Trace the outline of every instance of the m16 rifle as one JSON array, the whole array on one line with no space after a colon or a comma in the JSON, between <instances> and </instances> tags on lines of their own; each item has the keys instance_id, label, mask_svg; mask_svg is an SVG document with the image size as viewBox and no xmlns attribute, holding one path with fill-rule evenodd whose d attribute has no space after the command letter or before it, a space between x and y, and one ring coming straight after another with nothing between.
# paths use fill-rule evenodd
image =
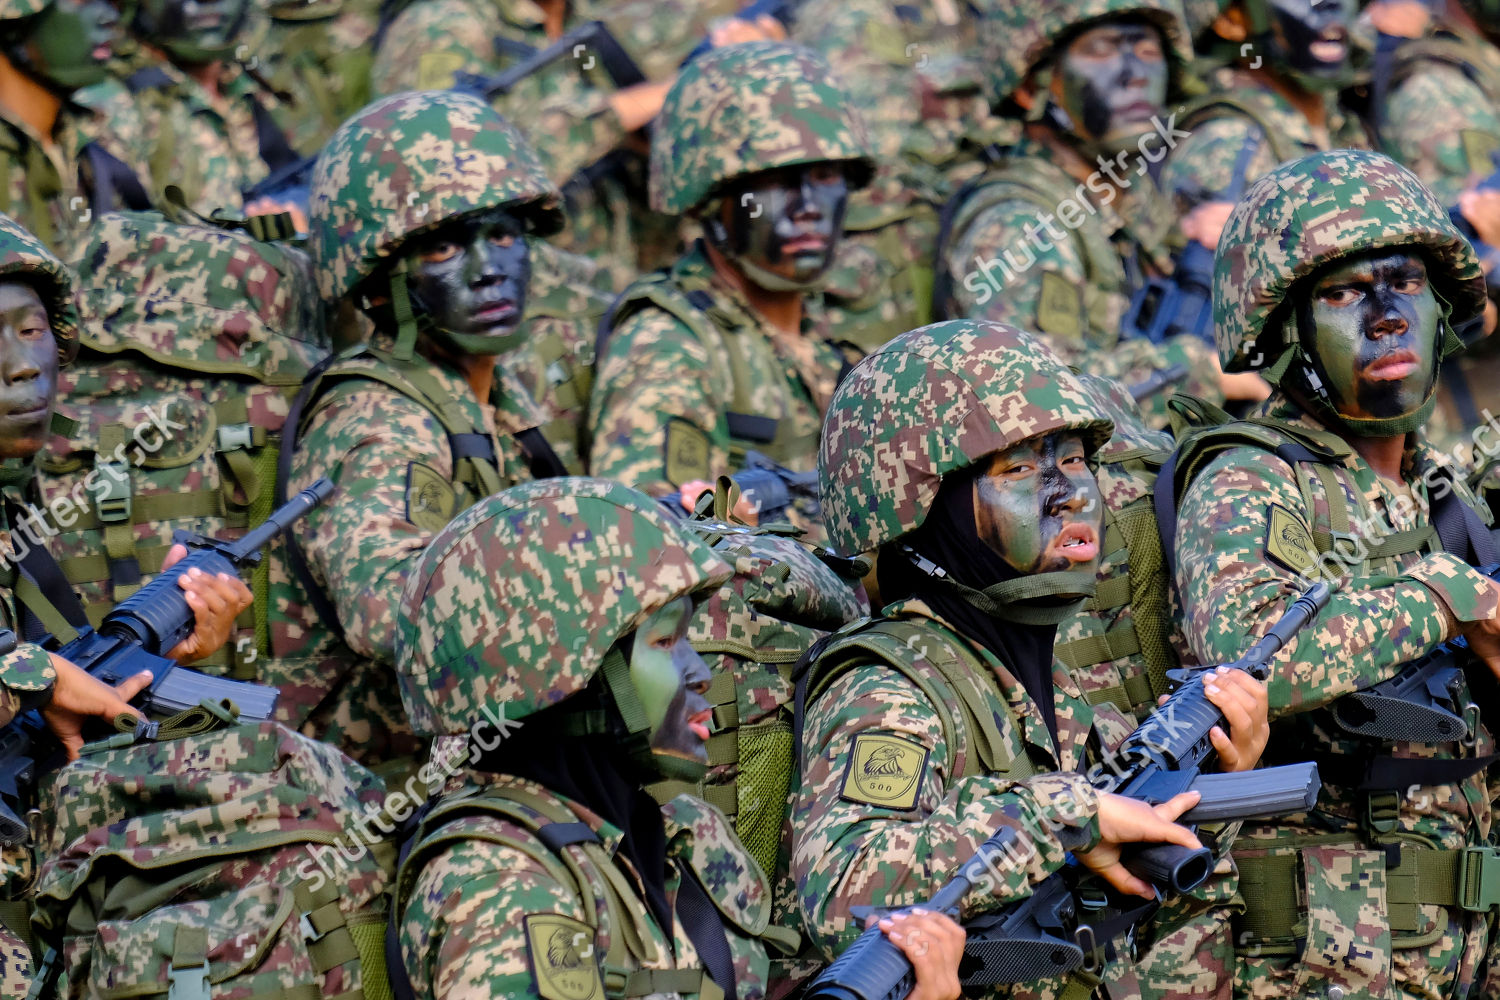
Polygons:
<instances>
[{"instance_id":1,"label":"m16 rifle","mask_svg":"<svg viewBox=\"0 0 1500 1000\"><path fill-rule=\"evenodd\" d=\"M1088 778L1098 788L1157 805L1184 791L1200 791L1202 800L1180 820L1188 824L1263 817L1312 809L1320 787L1316 764L1312 762L1231 774L1202 774L1213 754L1209 731L1228 723L1206 696L1201 684L1183 684ZM1155 904L1128 908L1112 903L1110 916L1085 922L1081 866L1072 862L1035 887L1026 900L965 922L967 939L958 977L965 988L1027 982L1067 973L1083 964L1086 953L1149 915ZM876 927L871 927L809 985L803 1000L902 1000L915 985L915 972L903 953ZM1166 844L1130 845L1121 859L1127 869L1163 894L1188 892L1208 877L1213 865L1210 851ZM992 834L922 908L957 916L961 902L976 885L992 882L988 873L1014 860L1021 848L1017 831L1007 827ZM1277 624L1232 666L1265 681L1272 658L1330 599L1329 586L1320 582L1301 595ZM1176 680L1186 681L1204 670L1173 670ZM1088 897L1098 897L1097 888L1090 879Z\"/></svg>"},{"instance_id":2,"label":"m16 rifle","mask_svg":"<svg viewBox=\"0 0 1500 1000\"><path fill-rule=\"evenodd\" d=\"M746 453L744 468L728 477L740 491L742 497L754 507L760 524L785 520L788 509L799 499L816 505L820 496L817 471L795 472L775 462L760 452L751 450ZM661 499L660 503L677 517L683 516L681 492L677 491Z\"/></svg>"},{"instance_id":3,"label":"m16 rifle","mask_svg":"<svg viewBox=\"0 0 1500 1000\"><path fill-rule=\"evenodd\" d=\"M564 58L597 60L616 87L624 88L647 82L645 75L603 22L595 20L577 26L567 31L547 47L534 52L500 73L489 75L461 72L456 74L454 89L475 95L487 101L506 95L525 79Z\"/></svg>"},{"instance_id":4,"label":"m16 rifle","mask_svg":"<svg viewBox=\"0 0 1500 1000\"><path fill-rule=\"evenodd\" d=\"M328 479L319 479L272 513L265 522L234 541L209 539L179 530L173 540L188 546L189 554L111 610L96 629L81 627L78 637L64 644L45 636L39 644L112 687L144 671L153 674L151 684L132 701L146 715L170 715L198 705L204 700L233 703L241 721L263 721L273 717L278 693L277 688L205 674L179 665L166 654L192 633L196 619L177 580L192 568L211 575L237 572L259 565L261 548L329 496L335 487ZM10 846L24 842L28 829L22 818L33 796L35 781L53 755L46 727L38 710L23 713L0 730L0 845ZM0 632L0 655L15 650L17 642L14 632Z\"/></svg>"}]
</instances>

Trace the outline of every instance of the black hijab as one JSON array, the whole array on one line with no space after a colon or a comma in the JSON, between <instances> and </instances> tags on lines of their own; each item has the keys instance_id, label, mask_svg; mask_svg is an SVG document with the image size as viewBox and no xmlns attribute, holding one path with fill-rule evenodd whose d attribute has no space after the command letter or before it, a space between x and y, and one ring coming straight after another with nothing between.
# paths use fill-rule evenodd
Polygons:
<instances>
[{"instance_id":1,"label":"black hijab","mask_svg":"<svg viewBox=\"0 0 1500 1000\"><path fill-rule=\"evenodd\" d=\"M1039 706L1055 747L1058 734L1052 675L1055 624L1024 624L998 619L976 608L959 593L919 569L901 548L903 544L946 571L953 580L978 590L1023 576L978 536L974 506L974 483L985 467L978 463L967 470L945 476L928 517L922 526L882 552L877 564L881 599L887 602L912 597L921 599L961 634L984 646L1015 674L1032 700Z\"/></svg>"}]
</instances>

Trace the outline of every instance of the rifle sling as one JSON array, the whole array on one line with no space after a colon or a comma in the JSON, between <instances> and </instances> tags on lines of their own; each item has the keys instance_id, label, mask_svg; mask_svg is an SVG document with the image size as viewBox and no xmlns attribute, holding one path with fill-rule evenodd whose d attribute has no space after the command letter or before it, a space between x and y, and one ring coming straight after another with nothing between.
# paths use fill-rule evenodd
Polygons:
<instances>
[{"instance_id":1,"label":"rifle sling","mask_svg":"<svg viewBox=\"0 0 1500 1000\"><path fill-rule=\"evenodd\" d=\"M1434 787L1459 783L1480 772L1500 758L1498 754L1461 759L1445 758L1401 758L1385 755L1369 757L1330 754L1318 758L1319 773L1326 784L1366 791L1404 791L1413 787Z\"/></svg>"}]
</instances>

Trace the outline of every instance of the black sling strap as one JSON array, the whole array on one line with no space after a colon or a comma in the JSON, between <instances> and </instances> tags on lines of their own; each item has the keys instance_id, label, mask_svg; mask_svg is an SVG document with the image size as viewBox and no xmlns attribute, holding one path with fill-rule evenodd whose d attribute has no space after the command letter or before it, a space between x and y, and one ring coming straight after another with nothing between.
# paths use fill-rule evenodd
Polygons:
<instances>
[{"instance_id":1,"label":"black sling strap","mask_svg":"<svg viewBox=\"0 0 1500 1000\"><path fill-rule=\"evenodd\" d=\"M1453 485L1451 475L1445 468L1434 486L1434 492L1442 495L1433 497L1430 505L1432 521L1444 551L1457 556L1474 566L1484 566L1500 561L1494 538L1475 510L1462 500Z\"/></svg>"},{"instance_id":2,"label":"black sling strap","mask_svg":"<svg viewBox=\"0 0 1500 1000\"><path fill-rule=\"evenodd\" d=\"M529 428L512 436L525 456L531 476L536 479L554 478L567 475L567 469L539 428Z\"/></svg>"},{"instance_id":3,"label":"black sling strap","mask_svg":"<svg viewBox=\"0 0 1500 1000\"><path fill-rule=\"evenodd\" d=\"M276 123L272 115L258 99L252 98L251 103L257 137L259 158L273 171L299 163L302 158L291 147L284 133Z\"/></svg>"},{"instance_id":4,"label":"black sling strap","mask_svg":"<svg viewBox=\"0 0 1500 1000\"><path fill-rule=\"evenodd\" d=\"M15 560L19 573L35 585L42 596L73 627L82 629L90 626L82 605L57 563L35 538L36 532L19 528L31 514L8 499L5 503L6 516L12 528L13 548L24 546L24 552ZM37 614L18 597L17 604L21 637L27 641L37 641L50 633ZM59 641L67 641L59 635Z\"/></svg>"},{"instance_id":5,"label":"black sling strap","mask_svg":"<svg viewBox=\"0 0 1500 1000\"><path fill-rule=\"evenodd\" d=\"M693 872L684 865L681 869L676 907L677 915L711 978L722 990L726 998L736 997L736 983L732 956L720 914Z\"/></svg>"},{"instance_id":6,"label":"black sling strap","mask_svg":"<svg viewBox=\"0 0 1500 1000\"><path fill-rule=\"evenodd\" d=\"M128 165L108 152L95 140L83 147L80 170L85 188L89 193L89 205L95 216L123 208L132 211L149 211L153 206L142 182Z\"/></svg>"}]
</instances>

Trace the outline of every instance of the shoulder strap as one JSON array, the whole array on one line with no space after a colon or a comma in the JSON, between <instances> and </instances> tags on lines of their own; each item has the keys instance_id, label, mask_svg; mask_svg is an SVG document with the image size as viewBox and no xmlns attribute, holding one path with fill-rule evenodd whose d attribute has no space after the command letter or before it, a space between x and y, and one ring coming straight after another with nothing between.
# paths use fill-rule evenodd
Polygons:
<instances>
[{"instance_id":1,"label":"shoulder strap","mask_svg":"<svg viewBox=\"0 0 1500 1000\"><path fill-rule=\"evenodd\" d=\"M1190 130L1196 125L1220 117L1235 116L1249 119L1258 127L1277 162L1285 162L1298 157L1299 153L1286 138L1284 133L1272 125L1252 102L1244 100L1233 94L1214 94L1190 105L1184 116L1183 130Z\"/></svg>"},{"instance_id":2,"label":"shoulder strap","mask_svg":"<svg viewBox=\"0 0 1500 1000\"><path fill-rule=\"evenodd\" d=\"M132 211L146 211L151 209L152 203L141 180L127 164L104 149L98 141L91 141L84 146L81 157L82 163L88 165L85 186L89 193L89 203L96 217L122 208Z\"/></svg>"},{"instance_id":3,"label":"shoulder strap","mask_svg":"<svg viewBox=\"0 0 1500 1000\"><path fill-rule=\"evenodd\" d=\"M298 162L301 158L291 147L285 135L269 111L260 100L252 96L250 100L257 138L259 157L269 170L274 171Z\"/></svg>"},{"instance_id":4,"label":"shoulder strap","mask_svg":"<svg viewBox=\"0 0 1500 1000\"><path fill-rule=\"evenodd\" d=\"M70 642L89 624L84 608L56 562L38 543L32 541L35 535L22 539L19 526L28 513L8 499L5 503L6 516L11 526L13 541L19 541L23 553L15 560L18 570L14 586L21 636L25 641L35 641L50 633L60 644Z\"/></svg>"}]
</instances>

